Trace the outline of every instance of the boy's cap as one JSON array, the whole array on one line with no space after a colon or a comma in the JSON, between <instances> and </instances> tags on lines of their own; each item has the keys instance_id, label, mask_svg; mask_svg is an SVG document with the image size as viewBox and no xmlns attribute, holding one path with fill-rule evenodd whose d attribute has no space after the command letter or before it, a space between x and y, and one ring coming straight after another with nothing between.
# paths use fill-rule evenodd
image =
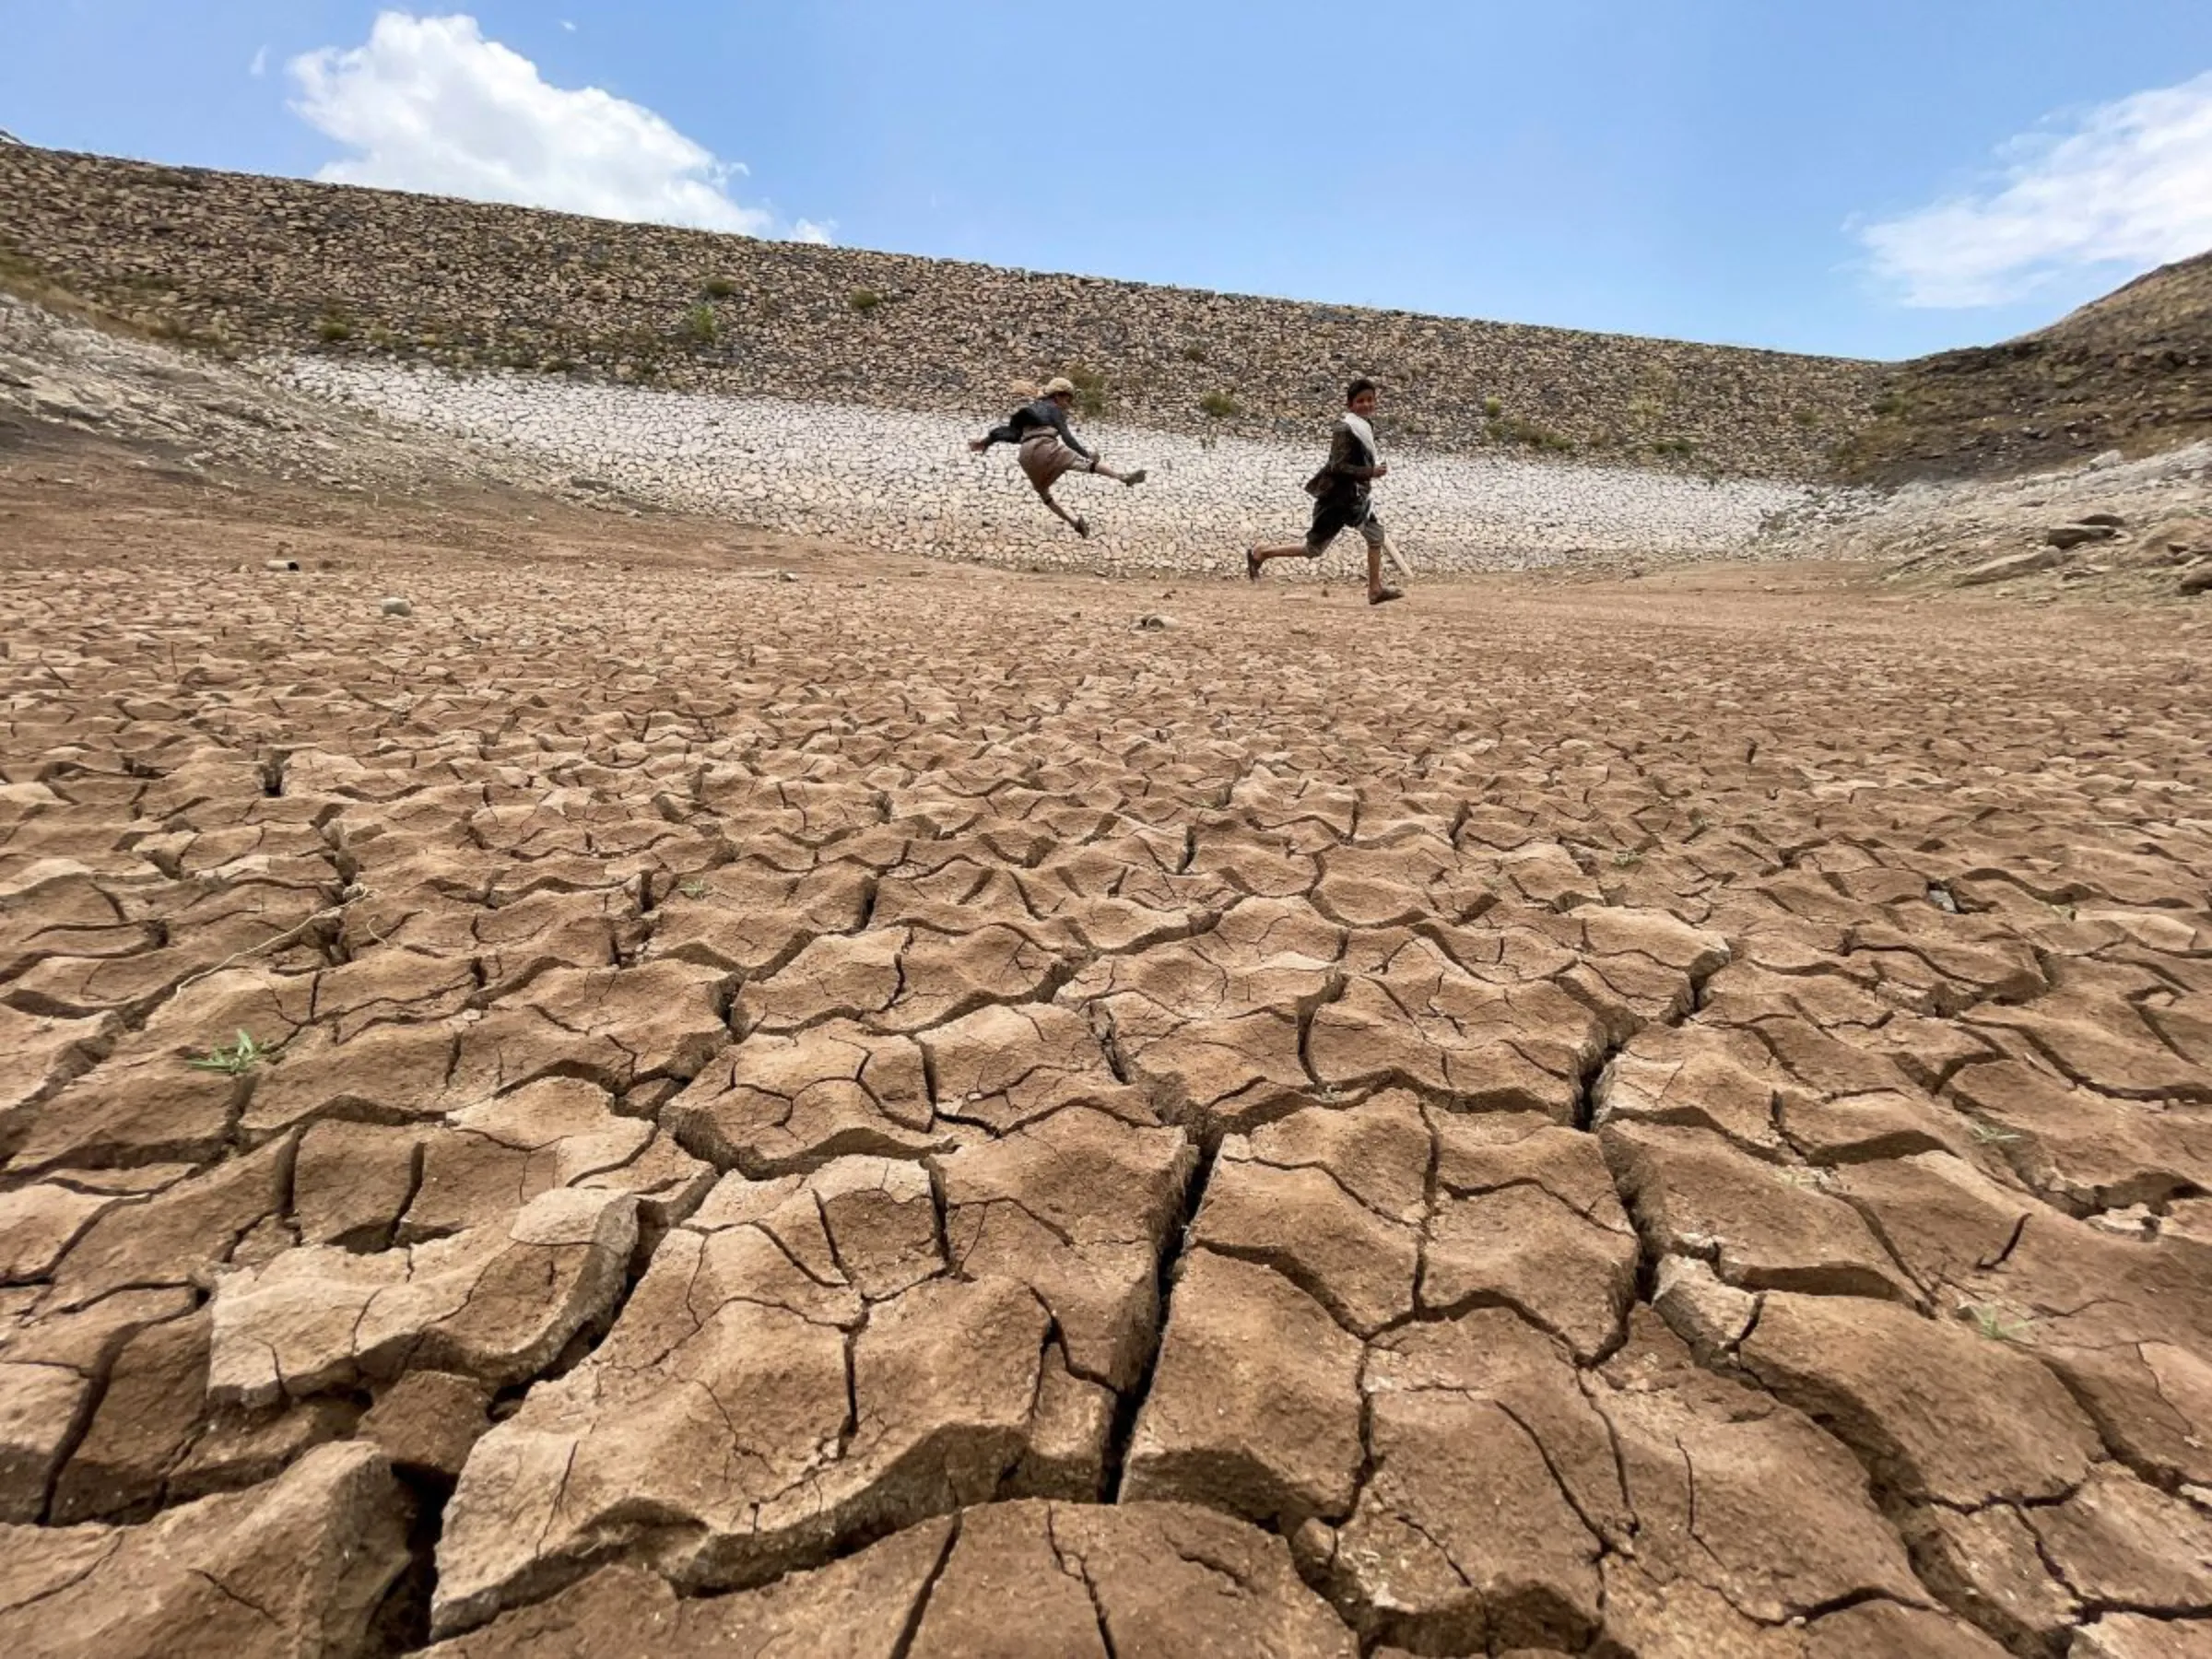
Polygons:
<instances>
[{"instance_id":1,"label":"boy's cap","mask_svg":"<svg viewBox=\"0 0 2212 1659\"><path fill-rule=\"evenodd\" d=\"M1075 395L1077 389L1072 382L1064 377L1054 377L1042 389L1041 395L1047 398L1062 394Z\"/></svg>"}]
</instances>

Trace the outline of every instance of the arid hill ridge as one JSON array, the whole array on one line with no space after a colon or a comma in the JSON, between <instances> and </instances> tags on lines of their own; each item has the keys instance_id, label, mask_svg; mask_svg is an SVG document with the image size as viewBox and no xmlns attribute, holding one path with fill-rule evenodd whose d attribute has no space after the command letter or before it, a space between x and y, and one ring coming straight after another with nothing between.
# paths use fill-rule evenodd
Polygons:
<instances>
[{"instance_id":1,"label":"arid hill ridge","mask_svg":"<svg viewBox=\"0 0 2212 1659\"><path fill-rule=\"evenodd\" d=\"M2034 335L1896 365L1187 289L596 219L547 211L0 145L0 281L71 295L159 335L230 352L303 351L603 378L684 389L982 415L997 409L1014 380L1070 371L1084 385L1088 414L1159 428L1263 437L1305 432L1330 410L1348 371L1374 373L1391 388L1393 435L1409 447L1460 453L1502 450L1777 479L1874 481L2021 471L2116 448L2142 453L2212 433L2212 253L2161 268Z\"/></svg>"},{"instance_id":2,"label":"arid hill ridge","mask_svg":"<svg viewBox=\"0 0 2212 1659\"><path fill-rule=\"evenodd\" d=\"M1937 354L1898 366L1869 425L1844 446L1840 458L1853 475L1885 483L1911 477L2018 472L2115 448L2135 453L2168 449L2212 435L2212 252L2158 268L2041 330L1994 346Z\"/></svg>"},{"instance_id":3,"label":"arid hill ridge","mask_svg":"<svg viewBox=\"0 0 2212 1659\"><path fill-rule=\"evenodd\" d=\"M984 414L999 408L1013 380L1067 370L1087 382L1092 407L1136 423L1257 436L1312 429L1350 371L1375 373L1392 388L1393 426L1402 442L1452 453L1501 447L1773 477L1824 477L1834 443L1864 423L1882 386L1879 366L1841 359L1231 295L608 221L538 210L0 146L0 267L69 290L159 333L234 351L290 350L394 355L444 364L589 374L691 389Z\"/></svg>"}]
</instances>

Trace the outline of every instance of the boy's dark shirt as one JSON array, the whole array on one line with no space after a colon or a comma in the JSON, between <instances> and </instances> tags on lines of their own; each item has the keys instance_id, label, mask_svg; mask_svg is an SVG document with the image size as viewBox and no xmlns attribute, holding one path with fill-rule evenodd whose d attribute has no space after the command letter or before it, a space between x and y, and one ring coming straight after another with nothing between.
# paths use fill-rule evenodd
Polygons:
<instances>
[{"instance_id":1,"label":"boy's dark shirt","mask_svg":"<svg viewBox=\"0 0 2212 1659\"><path fill-rule=\"evenodd\" d=\"M997 442L1018 443L1033 431L1048 428L1056 431L1061 441L1076 453L1088 460L1092 453L1074 436L1069 427L1065 411L1052 399L1041 397L1017 410L1007 422L986 434L985 447Z\"/></svg>"},{"instance_id":2,"label":"boy's dark shirt","mask_svg":"<svg viewBox=\"0 0 2212 1659\"><path fill-rule=\"evenodd\" d=\"M1324 501L1336 501L1347 506L1363 504L1371 494L1371 483L1380 468L1366 446L1342 419L1334 425L1328 459L1305 487L1308 493Z\"/></svg>"}]
</instances>

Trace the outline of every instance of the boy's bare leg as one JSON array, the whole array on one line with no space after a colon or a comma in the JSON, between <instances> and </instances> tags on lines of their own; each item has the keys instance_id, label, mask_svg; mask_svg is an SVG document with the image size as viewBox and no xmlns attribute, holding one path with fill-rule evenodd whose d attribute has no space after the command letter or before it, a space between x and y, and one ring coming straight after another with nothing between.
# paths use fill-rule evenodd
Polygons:
<instances>
[{"instance_id":1,"label":"boy's bare leg","mask_svg":"<svg viewBox=\"0 0 2212 1659\"><path fill-rule=\"evenodd\" d=\"M1401 592L1384 585L1382 577L1382 542L1368 541L1366 547L1367 577L1367 596L1371 605L1402 597Z\"/></svg>"},{"instance_id":2,"label":"boy's bare leg","mask_svg":"<svg viewBox=\"0 0 2212 1659\"><path fill-rule=\"evenodd\" d=\"M1038 496L1049 510L1080 535L1088 536L1088 525L1080 516L1069 513L1054 498L1047 488L1041 486L1036 488Z\"/></svg>"},{"instance_id":3,"label":"boy's bare leg","mask_svg":"<svg viewBox=\"0 0 2212 1659\"><path fill-rule=\"evenodd\" d=\"M1255 546L1248 549L1248 559L1254 567L1262 566L1270 559L1290 558L1319 559L1323 553L1301 542L1264 547Z\"/></svg>"}]
</instances>

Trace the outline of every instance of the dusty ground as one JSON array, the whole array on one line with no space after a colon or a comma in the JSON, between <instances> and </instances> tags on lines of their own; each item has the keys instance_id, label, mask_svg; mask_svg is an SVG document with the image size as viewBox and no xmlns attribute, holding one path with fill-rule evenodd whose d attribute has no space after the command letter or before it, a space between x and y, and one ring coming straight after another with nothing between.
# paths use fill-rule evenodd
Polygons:
<instances>
[{"instance_id":1,"label":"dusty ground","mask_svg":"<svg viewBox=\"0 0 2212 1659\"><path fill-rule=\"evenodd\" d=\"M618 518L458 486L396 507L293 487L234 489L76 441L0 455L0 1639L14 1653L590 1654L1591 1653L1640 1659L2020 1653L2170 1659L2212 1652L2212 734L2203 619L2187 609L1897 599L1861 567L1685 569L1618 584L1466 583L1382 609L1267 586L1133 587L849 558L679 520Z\"/></svg>"}]
</instances>

